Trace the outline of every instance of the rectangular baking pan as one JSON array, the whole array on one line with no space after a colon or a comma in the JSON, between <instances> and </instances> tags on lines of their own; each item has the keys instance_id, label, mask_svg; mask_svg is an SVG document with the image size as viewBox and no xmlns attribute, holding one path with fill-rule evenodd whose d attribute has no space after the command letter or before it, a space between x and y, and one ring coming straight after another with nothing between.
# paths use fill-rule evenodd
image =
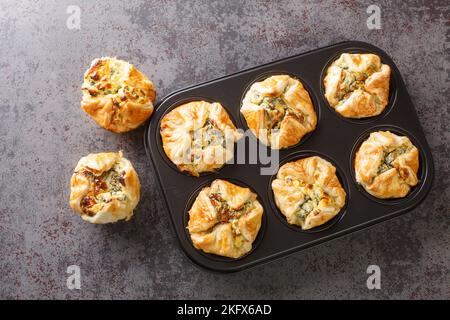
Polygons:
<instances>
[{"instance_id":1,"label":"rectangular baking pan","mask_svg":"<svg viewBox=\"0 0 450 320\"><path fill-rule=\"evenodd\" d=\"M145 133L144 141L147 154L151 160L165 200L171 221L180 245L187 257L197 265L210 271L223 272L235 272L273 260L392 218L411 210L423 200L431 188L434 172L432 156L415 110L400 74L392 59L382 50L368 43L351 41L336 44L297 55L226 76L181 90L168 95L159 102ZM273 176L259 174L262 164L227 164L216 173L203 175L197 178L179 172L166 156L161 146L160 121L164 114L183 103L200 99L219 102L226 108L236 127L246 130L246 124L240 114L241 101L248 87L255 81L268 76L283 73L292 75L301 81L309 92L318 116L318 128L296 146L280 151L280 165L288 161L311 155L319 155L336 165L338 177L347 194L347 203L338 215L323 226L306 231L288 224L275 205L270 185ZM261 229L250 253L239 259L232 259L208 254L194 248L186 229L189 209L201 188L210 184L215 179L224 179L249 186L256 193L264 208L264 212ZM390 102L382 114L369 119L353 120L341 117L329 106L323 94L323 79L326 67L343 52L357 52L374 53L381 57L382 62L391 66ZM371 131L388 130L394 133L408 136L420 152L419 182L405 198L394 200L383 200L372 197L357 184L354 178L352 159L355 150Z\"/></svg>"}]
</instances>

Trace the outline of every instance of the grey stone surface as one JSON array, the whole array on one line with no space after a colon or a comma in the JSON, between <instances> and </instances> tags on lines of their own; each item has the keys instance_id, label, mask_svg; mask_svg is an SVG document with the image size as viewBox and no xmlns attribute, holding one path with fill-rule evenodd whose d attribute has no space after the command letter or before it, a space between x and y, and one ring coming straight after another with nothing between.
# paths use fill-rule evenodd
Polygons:
<instances>
[{"instance_id":1,"label":"grey stone surface","mask_svg":"<svg viewBox=\"0 0 450 320\"><path fill-rule=\"evenodd\" d=\"M0 161L0 298L114 299L143 298L450 298L449 167L449 18L450 6L448 1L210 1L197 2L175 1L19 1L0 1ZM142 144L143 128L127 134L119 135L102 130L79 109L81 76L93 58L108 55L117 56L133 63L154 81L159 99L174 90L288 56L344 40L362 40L378 45L390 54L402 73L433 152L436 168L436 179L431 193L417 209L394 220L251 270L231 275L211 274L196 268L184 256L178 246ZM70 176L79 158L87 153L121 149L133 163L141 177L143 197L131 222L102 226L91 225L82 221L68 206ZM369 291L366 287L366 267L371 264L380 265L382 272L382 290ZM80 265L82 274L82 290L68 290L66 286L66 267L72 264ZM368 30L366 7L377 3L382 9L382 30ZM78 5L81 10L81 30L70 30L66 27L67 5Z\"/></svg>"}]
</instances>

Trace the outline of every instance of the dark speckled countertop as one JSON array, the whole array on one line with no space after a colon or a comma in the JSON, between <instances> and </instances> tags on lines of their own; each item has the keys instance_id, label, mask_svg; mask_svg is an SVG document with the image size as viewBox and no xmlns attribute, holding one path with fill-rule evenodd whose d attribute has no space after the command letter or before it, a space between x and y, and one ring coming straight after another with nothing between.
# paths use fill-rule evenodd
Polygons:
<instances>
[{"instance_id":1,"label":"dark speckled countertop","mask_svg":"<svg viewBox=\"0 0 450 320\"><path fill-rule=\"evenodd\" d=\"M450 5L448 1L212 1L197 2L175 1L8 1L0 1L0 161L0 298L115 298L380 298L450 298L450 237L449 200L450 192L449 23ZM375 44L390 54L402 73L435 158L436 178L430 194L420 206L411 212L393 220L274 262L239 273L227 275L211 274L194 267L179 249L160 195L160 191L143 148L143 127L128 134L118 135L101 129L79 109L82 74L93 58L108 55L117 56L133 63L155 82L158 99L175 90L274 60L344 40L360 40ZM133 163L141 178L143 195L134 218L127 223L99 226L84 223L68 206L70 176L79 158L87 153L120 149ZM75 264L81 267L81 290L69 290L66 285L67 267ZM376 3L381 9L381 30L368 30L366 7ZM368 290L366 268L372 264L381 266L381 290ZM77 5L81 12L81 29L67 28L68 5Z\"/></svg>"}]
</instances>

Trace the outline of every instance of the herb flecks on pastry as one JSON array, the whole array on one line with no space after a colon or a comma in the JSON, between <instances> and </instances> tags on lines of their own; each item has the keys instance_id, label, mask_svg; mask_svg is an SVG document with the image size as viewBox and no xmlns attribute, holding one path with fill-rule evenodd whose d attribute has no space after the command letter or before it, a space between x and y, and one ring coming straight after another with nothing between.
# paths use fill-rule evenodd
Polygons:
<instances>
[{"instance_id":1,"label":"herb flecks on pastry","mask_svg":"<svg viewBox=\"0 0 450 320\"><path fill-rule=\"evenodd\" d=\"M276 75L259 82L254 83L247 92L242 103L241 111L251 131L257 136L260 141L274 149L280 149L292 146L299 143L303 136L315 129L317 122L317 117L310 97L300 81L287 75Z\"/></svg>"},{"instance_id":2,"label":"herb flecks on pastry","mask_svg":"<svg viewBox=\"0 0 450 320\"><path fill-rule=\"evenodd\" d=\"M284 164L279 170L276 178L272 183L272 188L277 206L281 212L287 219L288 223L300 226L304 230L313 228L325 223L337 215L345 204L346 194L339 181L335 173L336 169L331 163L317 156L313 156Z\"/></svg>"},{"instance_id":3,"label":"herb flecks on pastry","mask_svg":"<svg viewBox=\"0 0 450 320\"><path fill-rule=\"evenodd\" d=\"M390 74L391 70L389 66L381 62L380 57L374 54L355 54L343 53L337 60L333 62L327 70L324 80L325 96L330 105L341 115L348 118L362 118L375 116L380 114L385 108L388 103L389 95Z\"/></svg>"},{"instance_id":4,"label":"herb flecks on pastry","mask_svg":"<svg viewBox=\"0 0 450 320\"><path fill-rule=\"evenodd\" d=\"M376 197L381 199L392 198L400 198L405 197L418 182L417 174L419 166L419 151L411 142L409 138L405 136L399 136L387 131L378 131L370 134L369 138L362 143L356 154L354 162L355 170L355 176L358 183L362 185L367 192Z\"/></svg>"},{"instance_id":5,"label":"herb flecks on pastry","mask_svg":"<svg viewBox=\"0 0 450 320\"><path fill-rule=\"evenodd\" d=\"M124 219L128 220L133 216L133 211L139 202L140 194L140 185L138 176L129 160L123 157L122 152L116 153L106 153L90 154L80 159L75 169L70 182L71 186L70 205L86 221L97 224L102 224L114 222Z\"/></svg>"},{"instance_id":6,"label":"herb flecks on pastry","mask_svg":"<svg viewBox=\"0 0 450 320\"><path fill-rule=\"evenodd\" d=\"M211 172L219 169L227 162L233 158L234 152L234 143L243 135L237 131L228 114L220 103L211 103L204 101L193 101L177 107L163 117L160 130L164 150L169 159L182 171L186 172L194 176L199 176L200 173L207 172Z\"/></svg>"},{"instance_id":7,"label":"herb flecks on pastry","mask_svg":"<svg viewBox=\"0 0 450 320\"><path fill-rule=\"evenodd\" d=\"M155 97L155 90L153 84L144 74L140 72L131 64L125 61L114 58L105 57L92 61L91 67L85 73L82 87L83 95L81 104L81 108L95 120L99 125L108 130L120 133L132 130L144 123L151 115L154 109L153 104Z\"/></svg>"},{"instance_id":8,"label":"herb flecks on pastry","mask_svg":"<svg viewBox=\"0 0 450 320\"><path fill-rule=\"evenodd\" d=\"M194 247L208 253L233 258L238 258L249 252L252 248L252 244L256 238L260 228L263 212L263 208L257 199L257 195L248 188L241 187L224 180L217 179L213 181L211 185L202 189L194 202L192 207L189 212L189 221L187 227L193 243Z\"/></svg>"}]
</instances>

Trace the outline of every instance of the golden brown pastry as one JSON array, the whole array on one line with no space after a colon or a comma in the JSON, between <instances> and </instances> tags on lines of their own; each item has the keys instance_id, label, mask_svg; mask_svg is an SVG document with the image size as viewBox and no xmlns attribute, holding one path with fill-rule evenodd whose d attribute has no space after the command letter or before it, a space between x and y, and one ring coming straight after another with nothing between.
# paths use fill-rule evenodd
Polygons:
<instances>
[{"instance_id":1,"label":"golden brown pastry","mask_svg":"<svg viewBox=\"0 0 450 320\"><path fill-rule=\"evenodd\" d=\"M123 157L121 150L119 153L104 153L90 154L80 159L71 178L71 183L70 206L81 215L82 219L95 224L102 224L114 222L124 219L128 220L132 217L134 208L137 206L140 196L140 182L137 174L129 160Z\"/></svg>"},{"instance_id":2,"label":"golden brown pastry","mask_svg":"<svg viewBox=\"0 0 450 320\"><path fill-rule=\"evenodd\" d=\"M398 198L405 197L410 191L411 187L415 186L418 182L417 173L419 165L419 153L417 148L413 145L408 137L396 135L388 131L379 131L371 133L368 139L362 143L356 154L354 162L355 168L355 176L358 183L362 185L367 192L376 197L381 199L390 198Z\"/></svg>"},{"instance_id":3,"label":"golden brown pastry","mask_svg":"<svg viewBox=\"0 0 450 320\"><path fill-rule=\"evenodd\" d=\"M374 54L355 54L343 53L337 60L333 62L327 70L324 80L325 96L331 106L341 115L348 118L364 118L379 115L385 108L388 102L389 96L389 92L390 74L391 70L389 66L381 63L380 57Z\"/></svg>"},{"instance_id":4,"label":"golden brown pastry","mask_svg":"<svg viewBox=\"0 0 450 320\"><path fill-rule=\"evenodd\" d=\"M155 90L152 82L132 65L125 61L114 58L106 57L92 61L91 67L85 73L82 87L83 95L81 104L81 108L95 120L99 125L108 130L119 133L126 132L135 129L146 121L151 115L154 109L153 104L155 97Z\"/></svg>"},{"instance_id":5,"label":"golden brown pastry","mask_svg":"<svg viewBox=\"0 0 450 320\"><path fill-rule=\"evenodd\" d=\"M313 156L284 164L279 170L276 178L272 183L272 189L274 193L276 205L287 219L288 223L298 225L304 230L310 229L323 224L336 216L345 204L346 194L339 181L335 173L336 169L331 163L317 156Z\"/></svg>"},{"instance_id":6,"label":"golden brown pastry","mask_svg":"<svg viewBox=\"0 0 450 320\"><path fill-rule=\"evenodd\" d=\"M253 84L248 91L245 96L242 103L241 111L251 131L258 137L260 141L274 149L282 149L299 143L303 136L315 129L317 121L317 117L310 97L300 81L287 75L275 75L264 80Z\"/></svg>"},{"instance_id":7,"label":"golden brown pastry","mask_svg":"<svg viewBox=\"0 0 450 320\"><path fill-rule=\"evenodd\" d=\"M237 131L228 114L220 103L211 103L203 101L193 101L177 107L164 116L161 122L160 131L164 150L169 159L181 170L198 177L201 172L212 172L222 167L225 163L233 158L234 152L234 143L243 135Z\"/></svg>"},{"instance_id":8,"label":"golden brown pastry","mask_svg":"<svg viewBox=\"0 0 450 320\"><path fill-rule=\"evenodd\" d=\"M201 190L189 212L188 230L195 248L203 250L205 252L232 258L238 258L249 252L260 228L263 212L263 208L257 199L257 195L248 188L241 187L224 180L217 179L213 181L211 185Z\"/></svg>"}]
</instances>

